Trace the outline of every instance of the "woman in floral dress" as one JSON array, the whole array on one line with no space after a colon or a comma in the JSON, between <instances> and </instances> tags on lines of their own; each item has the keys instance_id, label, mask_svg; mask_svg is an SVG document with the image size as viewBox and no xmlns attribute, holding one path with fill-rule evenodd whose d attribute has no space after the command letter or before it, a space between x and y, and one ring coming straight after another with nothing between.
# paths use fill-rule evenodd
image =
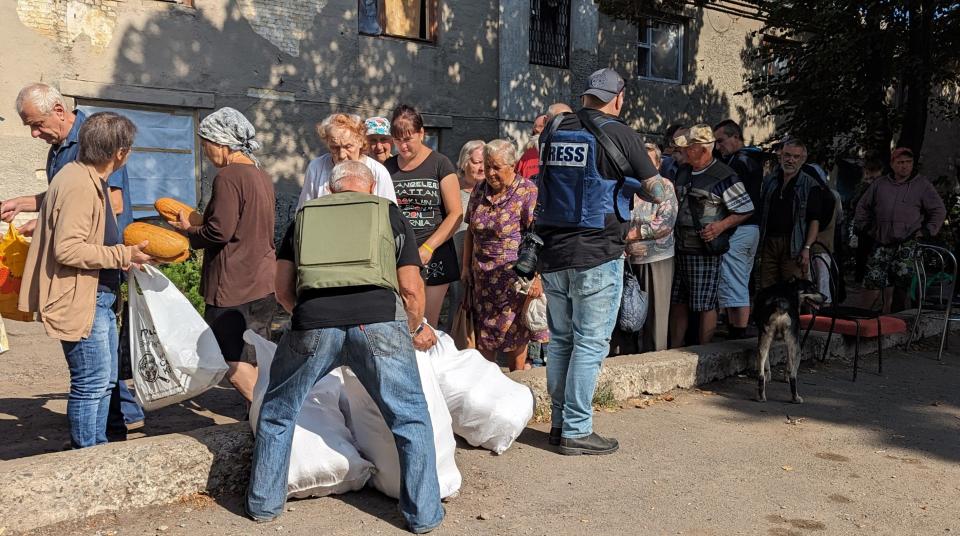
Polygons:
<instances>
[{"instance_id":1,"label":"woman in floral dress","mask_svg":"<svg viewBox=\"0 0 960 536\"><path fill-rule=\"evenodd\" d=\"M524 307L527 299L538 298L544 292L538 275L533 282L527 295L521 293L516 286L519 278L513 270L522 236L533 223L537 197L537 187L530 181L516 174L514 168L517 158L514 144L504 140L494 140L483 147L485 181L473 189L466 214L466 221L469 225L464 244L463 279L471 294L477 348L488 360L495 361L498 352L506 354L510 370L529 368L527 362L527 346L530 341L547 342L548 331L531 333L524 323Z\"/></svg>"}]
</instances>

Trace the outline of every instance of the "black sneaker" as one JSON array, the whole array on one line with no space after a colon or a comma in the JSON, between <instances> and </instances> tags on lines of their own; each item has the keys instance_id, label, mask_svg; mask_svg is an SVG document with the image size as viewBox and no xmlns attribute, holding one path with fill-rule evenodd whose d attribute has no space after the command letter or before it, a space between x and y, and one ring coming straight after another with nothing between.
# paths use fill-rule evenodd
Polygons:
<instances>
[{"instance_id":1,"label":"black sneaker","mask_svg":"<svg viewBox=\"0 0 960 536\"><path fill-rule=\"evenodd\" d=\"M559 452L564 455L602 455L611 454L617 451L619 447L619 443L616 439L603 437L595 433L589 435L581 438L561 438L561 440Z\"/></svg>"},{"instance_id":2,"label":"black sneaker","mask_svg":"<svg viewBox=\"0 0 960 536\"><path fill-rule=\"evenodd\" d=\"M561 442L561 433L562 429L559 427L551 427L549 434L548 440L548 444L552 446L559 446Z\"/></svg>"}]
</instances>

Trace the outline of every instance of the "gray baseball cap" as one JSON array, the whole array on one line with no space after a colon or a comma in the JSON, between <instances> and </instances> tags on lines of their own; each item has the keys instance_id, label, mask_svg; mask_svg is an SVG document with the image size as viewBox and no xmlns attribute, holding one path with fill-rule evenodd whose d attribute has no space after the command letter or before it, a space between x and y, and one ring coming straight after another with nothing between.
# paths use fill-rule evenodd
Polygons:
<instances>
[{"instance_id":1,"label":"gray baseball cap","mask_svg":"<svg viewBox=\"0 0 960 536\"><path fill-rule=\"evenodd\" d=\"M606 103L610 101L624 89L625 83L621 76L613 68L605 68L594 72L589 77L586 90L581 95L591 95Z\"/></svg>"}]
</instances>

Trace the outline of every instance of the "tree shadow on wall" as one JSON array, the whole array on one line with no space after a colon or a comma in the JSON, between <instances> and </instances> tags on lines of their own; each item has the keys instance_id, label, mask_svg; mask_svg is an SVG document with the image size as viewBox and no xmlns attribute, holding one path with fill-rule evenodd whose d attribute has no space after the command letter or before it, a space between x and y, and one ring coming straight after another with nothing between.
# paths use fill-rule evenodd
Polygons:
<instances>
[{"instance_id":1,"label":"tree shadow on wall","mask_svg":"<svg viewBox=\"0 0 960 536\"><path fill-rule=\"evenodd\" d=\"M312 24L301 23L302 36L296 56L283 52L262 35L270 35L259 22L252 23L245 16L255 16L236 0L226 0L224 7L199 4L196 9L181 8L158 11L142 24L131 25L121 37L113 83L215 93L215 107L230 106L242 111L258 130L258 138L263 145L261 159L276 181L278 229L284 229L292 214L308 161L328 151L315 132L315 125L332 112L355 113L362 116L385 115L399 102L412 102L426 112L495 120L496 80L490 80L486 69L496 66L496 6L493 0L470 4L463 15L444 7L440 33L443 47L395 39L357 35L356 2L330 1L317 13L310 11L309 2L302 3ZM489 87L491 99L463 99L462 88ZM204 162L202 199L208 199L215 168ZM486 14L474 22L466 15ZM213 110L200 110L201 117Z\"/></svg>"},{"instance_id":2,"label":"tree shadow on wall","mask_svg":"<svg viewBox=\"0 0 960 536\"><path fill-rule=\"evenodd\" d=\"M742 89L742 75L741 66L735 62L728 64L718 60L729 56L739 58L745 49L736 34L743 26L753 24L746 19L731 18L726 30L720 31L714 26L714 33L704 40L704 24L708 17L727 17L728 15L697 7L695 12L689 10L683 24L682 83L677 83L640 79L638 73L639 54L637 45L638 28L630 23L601 15L601 42L612 42L613 46L601 46L600 66L616 66L627 81L627 100L623 117L630 124L655 141L660 141L667 127L674 124L690 125L698 123L714 124L728 118L737 121L745 130L745 141L749 144L757 141L752 131L768 128L769 122L767 106L748 97L737 98ZM702 68L711 74L705 77L700 72ZM737 70L727 73L724 69ZM710 46L711 50L701 49Z\"/></svg>"}]
</instances>

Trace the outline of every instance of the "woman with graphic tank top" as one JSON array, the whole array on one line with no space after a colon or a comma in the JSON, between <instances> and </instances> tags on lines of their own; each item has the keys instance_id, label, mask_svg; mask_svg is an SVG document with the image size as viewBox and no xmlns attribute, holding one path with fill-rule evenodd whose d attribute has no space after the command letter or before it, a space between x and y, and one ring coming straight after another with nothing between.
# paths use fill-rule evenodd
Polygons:
<instances>
[{"instance_id":1,"label":"woman with graphic tank top","mask_svg":"<svg viewBox=\"0 0 960 536\"><path fill-rule=\"evenodd\" d=\"M460 279L460 270L452 238L463 218L459 184L455 168L448 158L434 151L423 143L425 134L421 115L411 106L401 104L394 111L391 123L391 132L399 152L384 163L392 178L399 208L414 228L421 259L426 287L425 318L432 325L437 326L444 296L450 283Z\"/></svg>"}]
</instances>

